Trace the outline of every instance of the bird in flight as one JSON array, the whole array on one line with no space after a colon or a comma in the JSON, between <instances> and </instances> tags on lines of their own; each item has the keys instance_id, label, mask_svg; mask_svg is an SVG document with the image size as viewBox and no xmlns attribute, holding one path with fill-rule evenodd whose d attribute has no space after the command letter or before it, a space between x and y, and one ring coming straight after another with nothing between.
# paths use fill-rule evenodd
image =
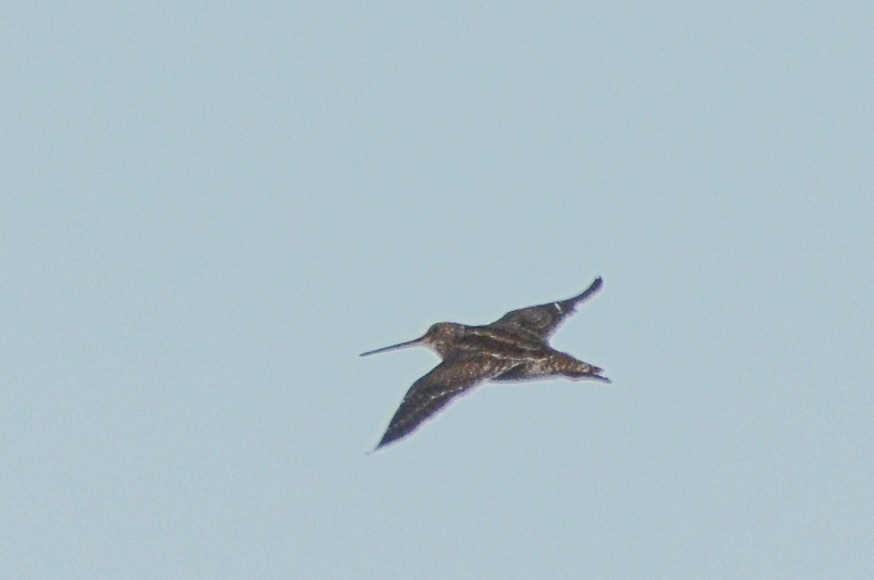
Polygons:
<instances>
[{"instance_id":1,"label":"bird in flight","mask_svg":"<svg viewBox=\"0 0 874 580\"><path fill-rule=\"evenodd\" d=\"M365 356L411 346L426 346L434 350L442 358L442 362L415 382L406 394L376 449L384 446L408 435L427 419L450 402L453 398L485 381L518 381L557 376L563 376L574 380L591 379L609 383L609 379L601 374L603 370L550 347L548 340L565 318L575 311L575 307L590 297L602 287L602 280L599 276L579 295L564 300L509 311L491 325L473 326L449 322L436 323L420 338L366 352L359 356Z\"/></svg>"}]
</instances>

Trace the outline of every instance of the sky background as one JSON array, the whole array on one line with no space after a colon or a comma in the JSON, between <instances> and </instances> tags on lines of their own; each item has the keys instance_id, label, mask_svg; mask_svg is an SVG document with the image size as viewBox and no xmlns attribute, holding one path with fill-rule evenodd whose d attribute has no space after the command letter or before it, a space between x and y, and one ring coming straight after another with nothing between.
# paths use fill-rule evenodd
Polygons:
<instances>
[{"instance_id":1,"label":"sky background","mask_svg":"<svg viewBox=\"0 0 874 580\"><path fill-rule=\"evenodd\" d=\"M874 8L862 2L622 3L313 3L104 5L12 3L0 9L0 565L8 578L672 578L872 578L874 568ZM561 380L482 386L405 439L369 456L409 385L439 360L424 348L359 359L358 353L418 336L437 320L487 324L510 309L572 296L602 275L605 287L557 332L552 344L604 369L613 385Z\"/></svg>"}]
</instances>

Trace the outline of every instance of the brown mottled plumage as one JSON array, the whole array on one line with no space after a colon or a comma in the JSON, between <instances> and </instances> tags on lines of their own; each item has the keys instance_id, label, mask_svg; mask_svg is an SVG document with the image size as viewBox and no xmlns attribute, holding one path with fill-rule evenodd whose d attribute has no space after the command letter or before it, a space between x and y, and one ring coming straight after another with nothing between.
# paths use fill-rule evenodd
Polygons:
<instances>
[{"instance_id":1,"label":"brown mottled plumage","mask_svg":"<svg viewBox=\"0 0 874 580\"><path fill-rule=\"evenodd\" d=\"M563 320L574 311L576 306L596 292L603 285L600 276L581 294L565 300L514 310L489 325L475 326L446 322L434 324L421 338L363 353L363 356L409 346L422 345L433 348L444 360L411 386L378 445L377 449L409 434L425 420L450 402L452 398L486 380L501 381L528 380L550 376L563 376L573 379L593 379L610 383L609 379L601 375L601 369L578 360L549 346L548 340Z\"/></svg>"}]
</instances>

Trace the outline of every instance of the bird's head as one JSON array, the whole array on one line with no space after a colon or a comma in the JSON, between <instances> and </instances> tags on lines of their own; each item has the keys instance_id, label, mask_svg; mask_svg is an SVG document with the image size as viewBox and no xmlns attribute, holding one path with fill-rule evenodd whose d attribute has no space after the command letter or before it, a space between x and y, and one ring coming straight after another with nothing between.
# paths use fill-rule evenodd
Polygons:
<instances>
[{"instance_id":1,"label":"bird's head","mask_svg":"<svg viewBox=\"0 0 874 580\"><path fill-rule=\"evenodd\" d=\"M359 356L365 356L402 348L416 346L426 346L431 348L438 352L442 356L447 352L452 341L458 337L464 328L464 326L460 324L448 322L440 322L431 326L424 335L416 339L384 347L363 353Z\"/></svg>"}]
</instances>

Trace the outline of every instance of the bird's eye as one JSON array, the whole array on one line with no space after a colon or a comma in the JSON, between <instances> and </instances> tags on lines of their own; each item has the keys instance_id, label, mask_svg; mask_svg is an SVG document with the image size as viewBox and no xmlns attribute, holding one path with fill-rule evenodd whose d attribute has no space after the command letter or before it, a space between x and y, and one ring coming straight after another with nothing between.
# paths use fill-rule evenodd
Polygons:
<instances>
[{"instance_id":1,"label":"bird's eye","mask_svg":"<svg viewBox=\"0 0 874 580\"><path fill-rule=\"evenodd\" d=\"M446 332L450 326L444 322L439 322L432 325L428 332L431 334L442 334Z\"/></svg>"}]
</instances>

